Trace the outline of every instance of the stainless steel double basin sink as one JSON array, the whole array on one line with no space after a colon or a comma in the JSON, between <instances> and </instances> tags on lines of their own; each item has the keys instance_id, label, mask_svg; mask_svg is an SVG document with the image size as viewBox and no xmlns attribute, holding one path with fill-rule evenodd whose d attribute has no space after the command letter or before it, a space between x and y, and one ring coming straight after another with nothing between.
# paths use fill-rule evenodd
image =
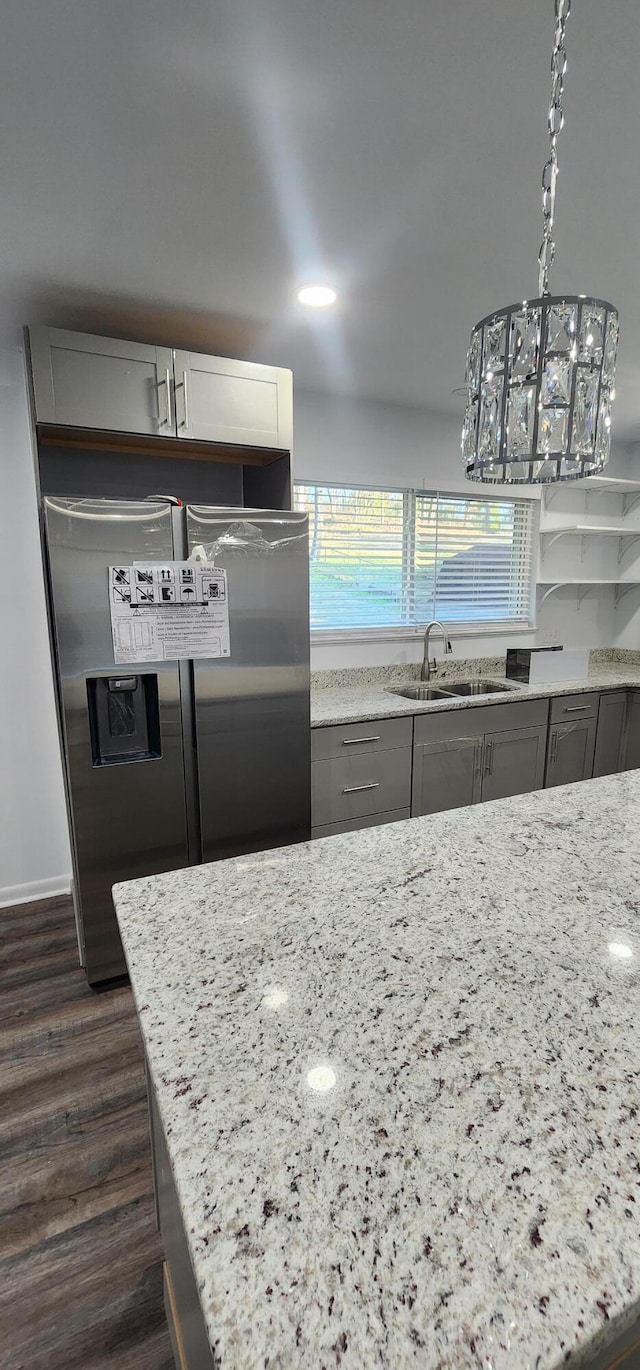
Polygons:
<instances>
[{"instance_id":1,"label":"stainless steel double basin sink","mask_svg":"<svg viewBox=\"0 0 640 1370\"><path fill-rule=\"evenodd\" d=\"M449 683L446 687L436 686L427 682L408 683L394 688L389 688L387 692L412 700L427 702L462 697L488 696L510 691L517 688L510 683L481 678Z\"/></svg>"}]
</instances>

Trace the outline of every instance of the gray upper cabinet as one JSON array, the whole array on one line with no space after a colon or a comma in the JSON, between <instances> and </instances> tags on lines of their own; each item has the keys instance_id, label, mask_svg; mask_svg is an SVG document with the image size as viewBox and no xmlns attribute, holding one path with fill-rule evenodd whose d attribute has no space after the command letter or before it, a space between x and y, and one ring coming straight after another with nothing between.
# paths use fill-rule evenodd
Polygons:
<instances>
[{"instance_id":1,"label":"gray upper cabinet","mask_svg":"<svg viewBox=\"0 0 640 1370\"><path fill-rule=\"evenodd\" d=\"M599 705L593 777L616 773L621 769L627 705L627 695L625 690L601 694Z\"/></svg>"},{"instance_id":2,"label":"gray upper cabinet","mask_svg":"<svg viewBox=\"0 0 640 1370\"><path fill-rule=\"evenodd\" d=\"M488 734L484 740L482 788L481 799L485 801L508 797L540 789L544 783L545 755L547 732L545 725Z\"/></svg>"},{"instance_id":3,"label":"gray upper cabinet","mask_svg":"<svg viewBox=\"0 0 640 1370\"><path fill-rule=\"evenodd\" d=\"M250 446L287 451L292 448L292 373L284 369L181 351L175 351L175 396L177 436L202 441Z\"/></svg>"},{"instance_id":4,"label":"gray upper cabinet","mask_svg":"<svg viewBox=\"0 0 640 1370\"><path fill-rule=\"evenodd\" d=\"M36 418L39 423L175 437L175 422L173 408L173 360L171 349L49 328L36 328L29 331Z\"/></svg>"},{"instance_id":5,"label":"gray upper cabinet","mask_svg":"<svg viewBox=\"0 0 640 1370\"><path fill-rule=\"evenodd\" d=\"M290 451L292 446L292 373L285 369L50 328L32 328L29 333L36 422L88 429L161 436L243 447Z\"/></svg>"},{"instance_id":6,"label":"gray upper cabinet","mask_svg":"<svg viewBox=\"0 0 640 1370\"><path fill-rule=\"evenodd\" d=\"M412 818L472 804L480 798L481 786L482 737L478 735L465 737L444 738L440 740L418 744L413 748Z\"/></svg>"}]
</instances>

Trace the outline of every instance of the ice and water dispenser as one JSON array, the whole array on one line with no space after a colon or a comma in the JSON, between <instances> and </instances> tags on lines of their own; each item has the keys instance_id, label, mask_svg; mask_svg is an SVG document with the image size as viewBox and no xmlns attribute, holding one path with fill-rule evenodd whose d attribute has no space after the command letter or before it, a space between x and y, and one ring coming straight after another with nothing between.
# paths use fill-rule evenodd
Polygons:
<instances>
[{"instance_id":1,"label":"ice and water dispenser","mask_svg":"<svg viewBox=\"0 0 640 1370\"><path fill-rule=\"evenodd\" d=\"M93 767L154 759L161 757L161 745L157 674L124 674L91 678L87 680L87 690Z\"/></svg>"}]
</instances>

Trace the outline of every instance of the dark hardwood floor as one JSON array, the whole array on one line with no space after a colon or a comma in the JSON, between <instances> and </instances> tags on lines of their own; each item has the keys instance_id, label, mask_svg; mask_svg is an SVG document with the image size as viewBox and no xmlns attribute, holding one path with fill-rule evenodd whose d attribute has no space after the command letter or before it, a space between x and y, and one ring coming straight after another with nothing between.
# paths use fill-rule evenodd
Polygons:
<instances>
[{"instance_id":1,"label":"dark hardwood floor","mask_svg":"<svg viewBox=\"0 0 640 1370\"><path fill-rule=\"evenodd\" d=\"M78 963L73 915L69 898L0 909L0 1366L10 1370L175 1370L162 1303L160 1243L155 1224L142 1052L130 989L125 986L97 993L89 988Z\"/></svg>"}]
</instances>

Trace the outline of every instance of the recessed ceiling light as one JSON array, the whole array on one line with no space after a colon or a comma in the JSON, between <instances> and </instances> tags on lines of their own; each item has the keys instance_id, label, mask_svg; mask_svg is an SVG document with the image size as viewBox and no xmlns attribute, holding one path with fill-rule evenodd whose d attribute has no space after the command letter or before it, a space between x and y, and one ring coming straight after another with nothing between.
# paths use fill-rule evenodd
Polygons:
<instances>
[{"instance_id":1,"label":"recessed ceiling light","mask_svg":"<svg viewBox=\"0 0 640 1370\"><path fill-rule=\"evenodd\" d=\"M315 308L325 308L335 303L337 296L337 292L332 287L324 285L308 285L297 290L297 298L300 303L305 306Z\"/></svg>"}]
</instances>

